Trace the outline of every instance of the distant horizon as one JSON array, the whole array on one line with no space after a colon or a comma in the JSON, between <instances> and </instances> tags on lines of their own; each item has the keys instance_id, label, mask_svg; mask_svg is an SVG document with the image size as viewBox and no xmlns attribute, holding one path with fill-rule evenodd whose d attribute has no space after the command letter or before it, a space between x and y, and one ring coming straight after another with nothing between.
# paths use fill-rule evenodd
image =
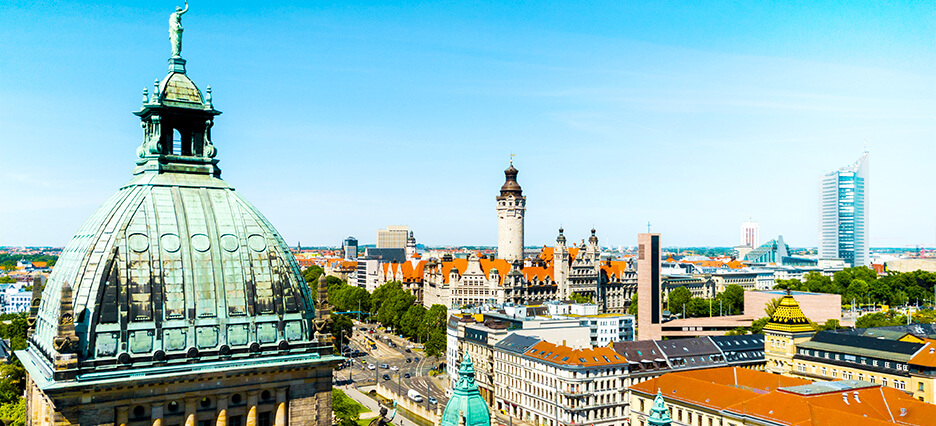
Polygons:
<instances>
[{"instance_id":1,"label":"distant horizon","mask_svg":"<svg viewBox=\"0 0 936 426\"><path fill-rule=\"evenodd\" d=\"M820 176L855 162L864 150L870 151L869 244L878 247L936 246L936 198L917 195L920 183L932 180L932 158L936 158L936 65L936 8L933 1L892 4L864 1L838 3L649 3L602 1L578 4L370 2L299 4L204 0L193 4L184 17L183 54L188 74L203 92L211 84L215 106L222 111L211 131L224 179L262 212L287 241L337 245L346 235L373 235L388 224L406 223L424 244L495 245L497 238L495 199L511 157L527 200L526 245L552 244L561 225L572 242L587 237L594 227L602 246L632 246L649 221L667 244L721 247L738 243L740 224L752 216L766 242L780 233L793 245L818 246ZM0 64L6 84L0 85L0 181L0 244L64 246L91 214L130 179L142 133L136 116L143 90L165 75L169 49L166 20L177 4L169 1L47 4L14 0L0 10L5 35Z\"/></svg>"}]
</instances>

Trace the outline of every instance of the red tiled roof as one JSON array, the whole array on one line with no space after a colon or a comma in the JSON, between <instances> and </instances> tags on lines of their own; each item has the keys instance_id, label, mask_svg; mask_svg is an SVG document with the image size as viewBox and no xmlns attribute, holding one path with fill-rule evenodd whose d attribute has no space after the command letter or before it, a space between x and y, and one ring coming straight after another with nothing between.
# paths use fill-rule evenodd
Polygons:
<instances>
[{"instance_id":1,"label":"red tiled roof","mask_svg":"<svg viewBox=\"0 0 936 426\"><path fill-rule=\"evenodd\" d=\"M804 395L777 388L796 386L813 383L811 381L734 367L718 368L669 373L630 387L634 390L651 397L659 390L665 398L681 402L781 424L801 426L846 426L892 424L895 419L904 424L917 425L930 424L936 416L936 406L919 401L899 390L878 385L811 395Z\"/></svg>"},{"instance_id":2,"label":"red tiled roof","mask_svg":"<svg viewBox=\"0 0 936 426\"><path fill-rule=\"evenodd\" d=\"M586 367L615 365L622 364L627 364L625 357L619 354L609 347L595 347L584 349L574 349L567 346L557 345L547 342L541 341L527 350L526 355L535 358L551 362L555 364Z\"/></svg>"}]
</instances>

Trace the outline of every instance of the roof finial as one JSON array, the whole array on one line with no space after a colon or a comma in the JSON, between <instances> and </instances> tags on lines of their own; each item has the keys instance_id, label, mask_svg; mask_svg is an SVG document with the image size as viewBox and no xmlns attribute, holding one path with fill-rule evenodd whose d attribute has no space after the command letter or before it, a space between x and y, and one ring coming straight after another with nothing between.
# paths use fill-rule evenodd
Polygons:
<instances>
[{"instance_id":1,"label":"roof finial","mask_svg":"<svg viewBox=\"0 0 936 426\"><path fill-rule=\"evenodd\" d=\"M512 153L510 155L509 153L510 160L510 164L512 167L513 163L513 158L517 155Z\"/></svg>"},{"instance_id":2,"label":"roof finial","mask_svg":"<svg viewBox=\"0 0 936 426\"><path fill-rule=\"evenodd\" d=\"M148 92L148 90L145 86L143 89L143 97L142 101L143 103L147 103L149 99Z\"/></svg>"},{"instance_id":3,"label":"roof finial","mask_svg":"<svg viewBox=\"0 0 936 426\"><path fill-rule=\"evenodd\" d=\"M154 79L154 89L150 102L154 103L158 101L159 95L159 81L158 79Z\"/></svg>"},{"instance_id":4,"label":"roof finial","mask_svg":"<svg viewBox=\"0 0 936 426\"><path fill-rule=\"evenodd\" d=\"M208 85L206 89L206 103L209 108L213 108L212 101L212 89L210 85Z\"/></svg>"}]
</instances>

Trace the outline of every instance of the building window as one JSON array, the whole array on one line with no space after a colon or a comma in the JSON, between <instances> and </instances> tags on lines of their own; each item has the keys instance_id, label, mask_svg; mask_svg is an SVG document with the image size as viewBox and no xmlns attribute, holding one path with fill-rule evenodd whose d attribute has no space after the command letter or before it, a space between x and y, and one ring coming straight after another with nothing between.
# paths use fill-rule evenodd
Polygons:
<instances>
[{"instance_id":1,"label":"building window","mask_svg":"<svg viewBox=\"0 0 936 426\"><path fill-rule=\"evenodd\" d=\"M822 367L821 369L821 373L823 376L827 376L827 369L826 367Z\"/></svg>"},{"instance_id":2,"label":"building window","mask_svg":"<svg viewBox=\"0 0 936 426\"><path fill-rule=\"evenodd\" d=\"M882 386L887 387L888 383L886 382L888 382L887 378L882 377Z\"/></svg>"},{"instance_id":3,"label":"building window","mask_svg":"<svg viewBox=\"0 0 936 426\"><path fill-rule=\"evenodd\" d=\"M918 385L918 391L924 391L924 384L923 382L919 382Z\"/></svg>"}]
</instances>

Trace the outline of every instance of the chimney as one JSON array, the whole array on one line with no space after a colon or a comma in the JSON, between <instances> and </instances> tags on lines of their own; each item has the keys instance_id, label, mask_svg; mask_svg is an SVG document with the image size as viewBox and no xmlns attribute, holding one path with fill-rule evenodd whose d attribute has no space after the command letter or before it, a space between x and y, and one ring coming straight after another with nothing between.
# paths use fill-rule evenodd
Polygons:
<instances>
[{"instance_id":1,"label":"chimney","mask_svg":"<svg viewBox=\"0 0 936 426\"><path fill-rule=\"evenodd\" d=\"M905 417L907 414L907 409L905 408L901 408L900 411L900 417Z\"/></svg>"},{"instance_id":2,"label":"chimney","mask_svg":"<svg viewBox=\"0 0 936 426\"><path fill-rule=\"evenodd\" d=\"M843 402L847 405L850 405L848 398L848 397L847 393L842 393Z\"/></svg>"},{"instance_id":3,"label":"chimney","mask_svg":"<svg viewBox=\"0 0 936 426\"><path fill-rule=\"evenodd\" d=\"M861 403L860 399L859 398L859 393L858 391L854 391L853 394L854 399L857 403Z\"/></svg>"}]
</instances>

